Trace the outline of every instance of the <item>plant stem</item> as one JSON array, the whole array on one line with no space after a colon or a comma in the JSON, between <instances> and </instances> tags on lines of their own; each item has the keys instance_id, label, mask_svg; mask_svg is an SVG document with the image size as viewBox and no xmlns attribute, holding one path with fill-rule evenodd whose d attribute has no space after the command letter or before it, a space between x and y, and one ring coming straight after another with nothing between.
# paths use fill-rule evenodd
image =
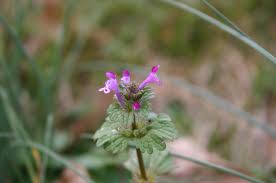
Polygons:
<instances>
[{"instance_id":1,"label":"plant stem","mask_svg":"<svg viewBox=\"0 0 276 183\"><path fill-rule=\"evenodd\" d=\"M141 174L142 178L145 180L147 180L147 177L144 165L142 154L140 149L138 148L136 148L136 152L138 161Z\"/></svg>"},{"instance_id":2,"label":"plant stem","mask_svg":"<svg viewBox=\"0 0 276 183\"><path fill-rule=\"evenodd\" d=\"M145 168L142 154L141 150L138 148L136 148L136 152L139 165L140 173L141 173L141 177L145 180L147 180L147 177ZM133 117L132 130L135 130L137 128L136 123L136 118L134 113L133 112Z\"/></svg>"}]
</instances>

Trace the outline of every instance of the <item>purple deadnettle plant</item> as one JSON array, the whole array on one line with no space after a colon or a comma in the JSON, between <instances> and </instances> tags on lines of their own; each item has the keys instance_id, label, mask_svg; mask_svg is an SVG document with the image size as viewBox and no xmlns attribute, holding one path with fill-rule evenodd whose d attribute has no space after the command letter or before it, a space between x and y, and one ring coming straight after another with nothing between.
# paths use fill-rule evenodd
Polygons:
<instances>
[{"instance_id":1,"label":"purple deadnettle plant","mask_svg":"<svg viewBox=\"0 0 276 183\"><path fill-rule=\"evenodd\" d=\"M166 150L166 141L176 139L176 130L169 116L163 113L159 114L152 112L150 100L155 95L150 87L150 84L155 84L160 85L161 83L157 73L161 65L155 65L151 70L145 80L140 83L131 80L131 73L127 70L123 70L121 79L118 79L116 74L110 71L105 74L107 79L103 87L98 90L105 94L114 93L114 102L108 107L105 121L99 130L95 133L94 137L97 146L101 146L108 151L115 153L121 152L130 149L135 149L137 158L131 156L130 158L131 162L135 162L133 166L126 162L128 168L133 172L133 180L140 183L149 182L155 182L157 175L166 171L169 163L165 160L168 154ZM155 165L155 163L161 161L168 164L165 165ZM157 161L156 158L160 158ZM162 172L160 169L162 166Z\"/></svg>"}]
</instances>

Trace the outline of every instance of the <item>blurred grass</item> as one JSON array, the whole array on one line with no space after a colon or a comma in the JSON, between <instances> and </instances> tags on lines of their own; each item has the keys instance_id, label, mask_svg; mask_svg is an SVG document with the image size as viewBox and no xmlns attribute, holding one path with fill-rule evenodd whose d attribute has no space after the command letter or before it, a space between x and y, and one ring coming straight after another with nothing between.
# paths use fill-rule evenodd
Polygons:
<instances>
[{"instance_id":1,"label":"blurred grass","mask_svg":"<svg viewBox=\"0 0 276 183\"><path fill-rule=\"evenodd\" d=\"M168 104L167 111L168 111L167 114L172 117L172 121L174 121L176 128L177 130L178 128L178 133L182 134L186 136L191 135L193 131L192 119L190 117L187 113L184 106L179 101L175 100L173 100Z\"/></svg>"},{"instance_id":2,"label":"blurred grass","mask_svg":"<svg viewBox=\"0 0 276 183\"><path fill-rule=\"evenodd\" d=\"M209 162L199 160L192 158L177 154L173 153L171 153L173 157L175 157L184 160L192 162L196 164L198 164L202 166L217 170L218 171L222 171L222 172L230 174L236 176L253 183L265 183L261 181L252 177L245 175L237 171L226 168L219 165L213 164Z\"/></svg>"},{"instance_id":3,"label":"blurred grass","mask_svg":"<svg viewBox=\"0 0 276 183\"><path fill-rule=\"evenodd\" d=\"M68 159L87 163L86 167L97 182L121 182L120 176L122 171L125 181L129 180L130 173L118 165L123 161L121 157L117 159L110 155L102 152L98 157L91 142L83 144L73 140L68 127L64 127L60 124L66 114L60 114L58 97L61 84L67 83L75 90L81 90L81 85L78 81L83 79L79 74L82 66L89 70L86 64L91 64L93 68L92 76L95 81L100 82L98 75L108 68L120 65L118 70L125 67L127 63L141 65L148 63L148 59L153 55L169 58L172 65L176 62L190 66L194 63L200 64L205 51L209 51L211 45L216 43L217 39L221 39L221 34L217 29L206 24L193 15L185 15L179 10L156 1L145 1L119 0L115 2L109 1L62 1L50 6L50 10L57 8L60 15L57 20L49 15L49 19L60 22L55 27L61 27L58 31L57 36L49 35L46 29L53 29L49 23L42 18L45 4L37 4L33 0L13 1L0 2L0 21L0 82L1 86L0 115L0 161L0 181L21 182L36 182L38 177L41 183L53 181L59 177L63 168L59 166L53 166L53 159L82 176L74 167ZM257 32L257 37L268 45L276 41L271 32L271 27L275 16L275 1L271 0L264 2L257 0L244 0L238 8L236 3L214 1L214 5L241 23L240 17L250 18L254 23L247 28ZM275 96L275 67L261 62L259 72L256 76L254 90L261 101L269 95ZM175 120L181 134L189 135L192 131L191 120L188 114L183 114L185 108L176 103L168 105L168 110ZM256 124L262 129L257 120L249 114L230 106L230 112ZM192 92L197 91L196 95L206 97L203 88L189 88L189 83L175 81L177 85ZM14 137L25 142L31 140L36 143L26 143L27 148L14 150ZM225 152L223 144L228 141L215 133L213 143ZM273 182L273 173L258 171L262 179ZM36 52L27 51L29 41L34 39L39 48ZM42 166L38 167L32 149L40 150L39 154L42 158ZM106 67L98 66L94 60L109 60L113 62ZM41 43L35 39L40 35L35 31L42 31L40 36L45 37L45 41ZM216 96L208 95L207 98L213 103L217 103ZM198 3L192 3L201 10L206 10ZM268 133L274 133L270 127L264 127ZM48 25L43 29L35 30L43 24ZM272 60L275 59L262 50L264 54ZM90 73L86 76L91 79ZM240 49L240 44L235 43ZM39 172L40 167L43 172ZM65 124L69 122L65 120ZM110 176L106 176L107 172Z\"/></svg>"},{"instance_id":4,"label":"blurred grass","mask_svg":"<svg viewBox=\"0 0 276 183\"><path fill-rule=\"evenodd\" d=\"M220 29L230 34L236 38L243 42L254 49L261 54L269 61L270 61L275 64L276 64L276 58L268 51L250 38L230 27L224 24L202 12L195 9L182 2L177 1L173 0L161 0L168 3L180 9L187 11L192 14L204 20L209 23L214 25Z\"/></svg>"}]
</instances>

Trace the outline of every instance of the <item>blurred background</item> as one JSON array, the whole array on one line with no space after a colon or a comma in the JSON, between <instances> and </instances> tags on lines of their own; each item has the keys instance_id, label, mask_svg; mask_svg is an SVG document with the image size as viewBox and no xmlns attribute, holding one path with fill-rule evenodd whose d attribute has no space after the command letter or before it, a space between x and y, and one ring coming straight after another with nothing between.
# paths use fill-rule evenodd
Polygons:
<instances>
[{"instance_id":1,"label":"blurred background","mask_svg":"<svg viewBox=\"0 0 276 183\"><path fill-rule=\"evenodd\" d=\"M276 66L266 60L255 51L226 33L194 16L158 0L78 0L0 0L0 148L0 182L8 183L15 182L30 182L81 183L85 181L66 166L68 162L93 181L101 183L114 182L122 183L131 181L131 173L122 165L128 157L126 153L116 155L108 153L100 148L96 148L94 142L89 138L101 125L105 117L105 110L112 101L112 95L105 95L97 90L104 85L105 78L104 73L111 70L120 74L123 69L129 69L135 81L142 81L155 63L161 65L159 73L162 81L162 86L154 86L156 96L153 101L153 110L157 112L166 112L171 116L179 132L179 139L168 144L169 150L177 153L223 165L256 177L270 183L276 183L276 135L272 128L276 128ZM276 0L230 0L226 1L210 0L210 2L256 41L273 53L276 53ZM175 159L172 171L160 178L160 182L243 183L240 179L183 161ZM219 19L205 4L198 0L182 0L190 5ZM18 139L25 141L31 140L44 145L36 149L35 144L18 142Z\"/></svg>"}]
</instances>

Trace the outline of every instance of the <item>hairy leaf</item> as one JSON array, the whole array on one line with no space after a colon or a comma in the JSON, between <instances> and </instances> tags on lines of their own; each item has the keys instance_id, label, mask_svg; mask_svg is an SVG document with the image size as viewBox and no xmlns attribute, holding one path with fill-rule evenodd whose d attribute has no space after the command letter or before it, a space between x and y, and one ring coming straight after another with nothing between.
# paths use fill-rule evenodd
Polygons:
<instances>
[{"instance_id":1,"label":"hairy leaf","mask_svg":"<svg viewBox=\"0 0 276 183\"><path fill-rule=\"evenodd\" d=\"M97 140L96 146L102 146L108 151L115 153L125 150L128 146L130 144L138 148L144 153L152 154L156 151L162 151L166 149L165 140L173 140L176 136L176 130L169 116L165 114L148 113L146 117L142 115L135 113L136 118L136 129L132 129L133 113L128 113L125 119L121 117L122 121L118 121L114 117L110 117L110 115L114 115L113 111L117 114L124 113L117 108L116 104L112 104L108 110L108 116L102 127L98 130L94 136L94 139Z\"/></svg>"}]
</instances>

